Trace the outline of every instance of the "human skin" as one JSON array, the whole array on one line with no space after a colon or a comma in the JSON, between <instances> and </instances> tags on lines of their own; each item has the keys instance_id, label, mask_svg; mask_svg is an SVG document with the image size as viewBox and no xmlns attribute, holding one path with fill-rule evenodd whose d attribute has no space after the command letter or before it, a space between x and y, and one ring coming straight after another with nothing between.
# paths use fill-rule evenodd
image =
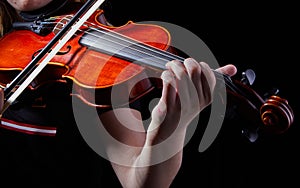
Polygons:
<instances>
[{"instance_id":1,"label":"human skin","mask_svg":"<svg viewBox=\"0 0 300 188\"><path fill-rule=\"evenodd\" d=\"M38 9L45 6L46 5L52 1L53 0L42 0L44 1L38 0L21 0L23 1L17 0L7 0L7 2L13 6L16 10L21 11L30 11Z\"/></svg>"}]
</instances>

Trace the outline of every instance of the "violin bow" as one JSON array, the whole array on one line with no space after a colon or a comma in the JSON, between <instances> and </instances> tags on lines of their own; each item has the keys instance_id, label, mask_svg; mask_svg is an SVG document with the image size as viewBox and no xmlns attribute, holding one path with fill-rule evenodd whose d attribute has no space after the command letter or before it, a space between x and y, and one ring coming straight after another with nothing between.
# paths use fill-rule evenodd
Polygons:
<instances>
[{"instance_id":1,"label":"violin bow","mask_svg":"<svg viewBox=\"0 0 300 188\"><path fill-rule=\"evenodd\" d=\"M7 84L7 88L4 88L4 99L9 98L5 102L1 110L0 115L0 119L4 112L17 98L28 86L33 80L43 69L48 63L75 33L86 21L100 6L105 0L88 0L81 8L72 18L52 39L34 59L17 75L11 83ZM48 52L48 54L39 65L38 63ZM52 47L56 44L56 45L53 49ZM19 84L19 86L16 90L16 88Z\"/></svg>"}]
</instances>

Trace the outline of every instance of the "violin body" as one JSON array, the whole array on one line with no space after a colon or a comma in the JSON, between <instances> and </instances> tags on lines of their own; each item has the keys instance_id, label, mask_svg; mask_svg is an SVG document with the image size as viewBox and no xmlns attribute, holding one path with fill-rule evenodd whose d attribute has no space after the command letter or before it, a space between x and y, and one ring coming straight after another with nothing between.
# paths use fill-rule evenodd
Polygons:
<instances>
[{"instance_id":1,"label":"violin body","mask_svg":"<svg viewBox=\"0 0 300 188\"><path fill-rule=\"evenodd\" d=\"M73 94L80 98L89 105L105 108L111 106L110 95L112 87L123 92L129 92L128 95L121 95L118 102L121 106L126 103L131 102L146 94L155 87L149 79L143 79L147 77L144 67L110 55L94 50L90 49L79 42L85 33L89 33L85 25L82 29L86 32L81 32L68 41L60 51L47 65L29 86L29 90L36 90L41 86L50 82L64 82L73 81L75 90ZM0 41L0 55L1 59L0 64L0 82L3 87L10 83L13 79L34 57L54 36L56 32L52 32L44 37L28 30L14 30L3 37ZM115 27L104 25L100 22L103 15L103 10L97 10L89 20L90 25L101 25L102 28L108 29L163 50L167 50L170 44L170 35L164 28L154 25L135 24L131 21L120 27Z\"/></svg>"}]
</instances>

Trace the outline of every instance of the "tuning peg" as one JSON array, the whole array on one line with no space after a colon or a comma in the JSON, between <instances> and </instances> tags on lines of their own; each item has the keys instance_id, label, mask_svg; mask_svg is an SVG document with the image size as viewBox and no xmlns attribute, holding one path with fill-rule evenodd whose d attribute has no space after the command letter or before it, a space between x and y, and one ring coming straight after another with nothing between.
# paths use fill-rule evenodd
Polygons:
<instances>
[{"instance_id":1,"label":"tuning peg","mask_svg":"<svg viewBox=\"0 0 300 188\"><path fill-rule=\"evenodd\" d=\"M255 129L248 129L244 128L242 131L242 136L243 136L249 141L253 143L254 142L258 139L258 133L257 131L259 130Z\"/></svg>"},{"instance_id":2,"label":"tuning peg","mask_svg":"<svg viewBox=\"0 0 300 188\"><path fill-rule=\"evenodd\" d=\"M248 69L244 72L242 72L242 77L241 82L244 84L248 85L252 85L254 83L256 76L255 72L251 69Z\"/></svg>"},{"instance_id":3,"label":"tuning peg","mask_svg":"<svg viewBox=\"0 0 300 188\"><path fill-rule=\"evenodd\" d=\"M270 97L274 95L278 95L279 91L279 89L277 88L273 88L271 89L263 95L264 99L266 100L270 98Z\"/></svg>"}]
</instances>

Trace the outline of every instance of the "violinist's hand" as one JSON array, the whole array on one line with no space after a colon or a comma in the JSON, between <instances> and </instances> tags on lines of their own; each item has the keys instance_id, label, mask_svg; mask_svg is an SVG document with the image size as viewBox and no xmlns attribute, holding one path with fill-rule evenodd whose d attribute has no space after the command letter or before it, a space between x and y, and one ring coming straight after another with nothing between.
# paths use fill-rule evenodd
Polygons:
<instances>
[{"instance_id":1,"label":"violinist's hand","mask_svg":"<svg viewBox=\"0 0 300 188\"><path fill-rule=\"evenodd\" d=\"M216 84L216 80L215 75L207 63L201 62L199 63L191 58L187 58L183 64L177 61L172 61L166 64L167 70L162 73L161 77L163 81L163 87L161 99L152 112L152 123L156 126L151 129L159 129L159 137L165 137L173 131L178 126L185 128L204 108L211 104L212 100L212 94ZM235 65L227 65L216 70L220 72L232 76L237 72ZM161 127L166 124L167 129Z\"/></svg>"}]
</instances>

